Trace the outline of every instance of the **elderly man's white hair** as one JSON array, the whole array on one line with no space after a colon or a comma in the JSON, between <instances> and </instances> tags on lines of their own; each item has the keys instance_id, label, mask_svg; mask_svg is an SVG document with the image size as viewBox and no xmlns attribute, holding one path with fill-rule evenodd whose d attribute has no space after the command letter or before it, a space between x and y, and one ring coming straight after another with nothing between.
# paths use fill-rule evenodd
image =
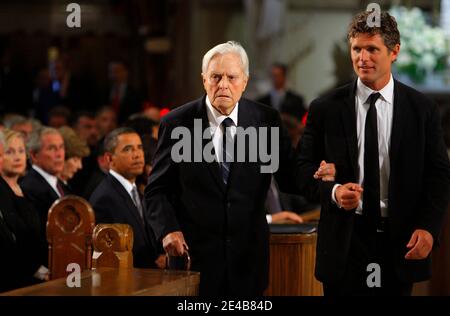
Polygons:
<instances>
[{"instance_id":1,"label":"elderly man's white hair","mask_svg":"<svg viewBox=\"0 0 450 316\"><path fill-rule=\"evenodd\" d=\"M247 54L243 47L237 42L233 41L228 41L228 42L220 44L216 46L211 49L204 55L202 63L202 74L206 74L211 59L217 55L222 55L226 54L231 53L237 54L240 58L243 72L245 73L248 78L249 74L249 62Z\"/></svg>"}]
</instances>

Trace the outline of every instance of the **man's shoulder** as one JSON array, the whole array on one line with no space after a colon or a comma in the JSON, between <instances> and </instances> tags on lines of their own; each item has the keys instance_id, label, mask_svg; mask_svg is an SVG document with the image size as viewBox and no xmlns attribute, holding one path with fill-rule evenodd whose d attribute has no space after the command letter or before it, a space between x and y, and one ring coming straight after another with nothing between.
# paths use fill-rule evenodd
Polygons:
<instances>
[{"instance_id":1,"label":"man's shoulder","mask_svg":"<svg viewBox=\"0 0 450 316\"><path fill-rule=\"evenodd\" d=\"M303 96L296 92L292 90L287 90L286 93L286 98L289 98L293 100L302 101L303 103Z\"/></svg>"},{"instance_id":2,"label":"man's shoulder","mask_svg":"<svg viewBox=\"0 0 450 316\"><path fill-rule=\"evenodd\" d=\"M355 82L353 81L349 83L331 90L318 97L311 102L311 106L320 107L334 106L336 104L341 103L345 100L349 98L352 92L355 87Z\"/></svg>"},{"instance_id":3,"label":"man's shoulder","mask_svg":"<svg viewBox=\"0 0 450 316\"><path fill-rule=\"evenodd\" d=\"M40 191L44 191L51 187L50 186L47 182L42 175L40 175L37 171L32 168L31 169L27 171L26 175L22 178L20 180L20 185L23 189L27 190Z\"/></svg>"},{"instance_id":4,"label":"man's shoulder","mask_svg":"<svg viewBox=\"0 0 450 316\"><path fill-rule=\"evenodd\" d=\"M434 101L429 97L423 93L419 91L414 88L407 85L397 80L394 80L394 99L396 94L401 96L407 98L408 104L414 104L420 107L424 106L428 108L431 106L435 106L436 105ZM395 98L394 101L395 103Z\"/></svg>"},{"instance_id":5,"label":"man's shoulder","mask_svg":"<svg viewBox=\"0 0 450 316\"><path fill-rule=\"evenodd\" d=\"M161 123L165 124L169 124L174 126L179 125L183 125L182 122L186 120L191 120L191 119L199 116L199 111L203 105L205 107L205 96L201 97L201 98L194 100L175 108L162 118Z\"/></svg>"},{"instance_id":6,"label":"man's shoulder","mask_svg":"<svg viewBox=\"0 0 450 316\"><path fill-rule=\"evenodd\" d=\"M265 104L270 106L271 100L270 92L266 94L262 95L258 97L256 101L259 103Z\"/></svg>"},{"instance_id":7,"label":"man's shoulder","mask_svg":"<svg viewBox=\"0 0 450 316\"><path fill-rule=\"evenodd\" d=\"M270 106L259 102L260 101L253 101L246 98L241 98L239 102L239 109L243 109L251 115L257 120L264 120L265 118L269 118L273 119L273 118L278 116L280 114L277 110Z\"/></svg>"},{"instance_id":8,"label":"man's shoulder","mask_svg":"<svg viewBox=\"0 0 450 316\"><path fill-rule=\"evenodd\" d=\"M117 196L117 194L113 194L114 190L112 180L113 182L113 177L109 174L100 182L92 193L90 198L90 202L95 202L106 197L107 198L111 200L115 199Z\"/></svg>"}]
</instances>

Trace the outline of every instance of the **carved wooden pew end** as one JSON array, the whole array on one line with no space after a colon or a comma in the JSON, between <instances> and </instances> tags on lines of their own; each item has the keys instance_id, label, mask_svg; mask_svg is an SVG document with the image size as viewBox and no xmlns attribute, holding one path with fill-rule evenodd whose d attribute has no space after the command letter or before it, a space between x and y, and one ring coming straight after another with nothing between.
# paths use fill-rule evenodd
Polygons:
<instances>
[{"instance_id":1,"label":"carved wooden pew end","mask_svg":"<svg viewBox=\"0 0 450 316\"><path fill-rule=\"evenodd\" d=\"M93 253L93 268L103 267L124 268L133 268L133 256L132 252L133 242L133 231L130 225L126 224L99 224L94 228L93 237L94 255Z\"/></svg>"},{"instance_id":2,"label":"carved wooden pew end","mask_svg":"<svg viewBox=\"0 0 450 316\"><path fill-rule=\"evenodd\" d=\"M51 207L48 214L47 227L47 239L49 246L49 262L50 278L54 279L66 276L68 272L66 271L67 267L70 263L75 263L79 264L82 270L91 269L92 235L95 223L95 215L89 203L84 199L80 197L72 195L68 195L56 201Z\"/></svg>"}]
</instances>

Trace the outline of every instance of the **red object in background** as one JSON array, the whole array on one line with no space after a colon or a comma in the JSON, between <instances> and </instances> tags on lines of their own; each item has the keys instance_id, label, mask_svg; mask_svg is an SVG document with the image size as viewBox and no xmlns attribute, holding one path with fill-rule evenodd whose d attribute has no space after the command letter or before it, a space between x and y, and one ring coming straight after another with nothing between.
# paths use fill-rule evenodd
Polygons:
<instances>
[{"instance_id":1,"label":"red object in background","mask_svg":"<svg viewBox=\"0 0 450 316\"><path fill-rule=\"evenodd\" d=\"M306 125L308 114L308 110L303 116L301 120L301 121L303 125L303 126L307 126Z\"/></svg>"},{"instance_id":2,"label":"red object in background","mask_svg":"<svg viewBox=\"0 0 450 316\"><path fill-rule=\"evenodd\" d=\"M143 104L142 108L143 110L144 111L148 109L153 108L159 109L161 119L165 115L170 112L170 109L168 108L160 108L154 104L149 101L145 101Z\"/></svg>"},{"instance_id":3,"label":"red object in background","mask_svg":"<svg viewBox=\"0 0 450 316\"><path fill-rule=\"evenodd\" d=\"M166 108L162 108L160 111L160 116L161 118L168 114L170 111L170 109Z\"/></svg>"},{"instance_id":4,"label":"red object in background","mask_svg":"<svg viewBox=\"0 0 450 316\"><path fill-rule=\"evenodd\" d=\"M157 108L157 106L149 101L144 101L142 106L142 110L144 111L149 108Z\"/></svg>"}]
</instances>

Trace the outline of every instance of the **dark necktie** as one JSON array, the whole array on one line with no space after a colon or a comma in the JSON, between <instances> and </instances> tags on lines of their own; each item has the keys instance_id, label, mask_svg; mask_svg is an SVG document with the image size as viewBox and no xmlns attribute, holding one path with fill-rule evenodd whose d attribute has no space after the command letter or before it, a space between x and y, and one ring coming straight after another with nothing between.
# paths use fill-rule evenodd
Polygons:
<instances>
[{"instance_id":1,"label":"dark necktie","mask_svg":"<svg viewBox=\"0 0 450 316\"><path fill-rule=\"evenodd\" d=\"M132 194L132 198L135 205L141 218L143 218L143 208L138 191L136 186L134 186L131 192Z\"/></svg>"},{"instance_id":2,"label":"dark necktie","mask_svg":"<svg viewBox=\"0 0 450 316\"><path fill-rule=\"evenodd\" d=\"M367 114L365 124L364 160L364 178L363 209L363 214L365 215L372 227L378 225L381 216L380 205L380 185L379 162L378 137L377 120L377 112L375 104L376 100L380 97L380 93L374 93L369 96L368 101L370 105Z\"/></svg>"},{"instance_id":3,"label":"dark necktie","mask_svg":"<svg viewBox=\"0 0 450 316\"><path fill-rule=\"evenodd\" d=\"M65 193L64 189L63 184L62 182L58 180L57 183L57 188L61 198L64 197Z\"/></svg>"},{"instance_id":4,"label":"dark necktie","mask_svg":"<svg viewBox=\"0 0 450 316\"><path fill-rule=\"evenodd\" d=\"M233 125L233 121L229 118L226 118L221 124L223 128L222 151L222 163L221 165L223 182L227 185L229 176L231 163L233 160L233 155L234 147L233 138L231 134L231 128L229 128Z\"/></svg>"}]
</instances>

